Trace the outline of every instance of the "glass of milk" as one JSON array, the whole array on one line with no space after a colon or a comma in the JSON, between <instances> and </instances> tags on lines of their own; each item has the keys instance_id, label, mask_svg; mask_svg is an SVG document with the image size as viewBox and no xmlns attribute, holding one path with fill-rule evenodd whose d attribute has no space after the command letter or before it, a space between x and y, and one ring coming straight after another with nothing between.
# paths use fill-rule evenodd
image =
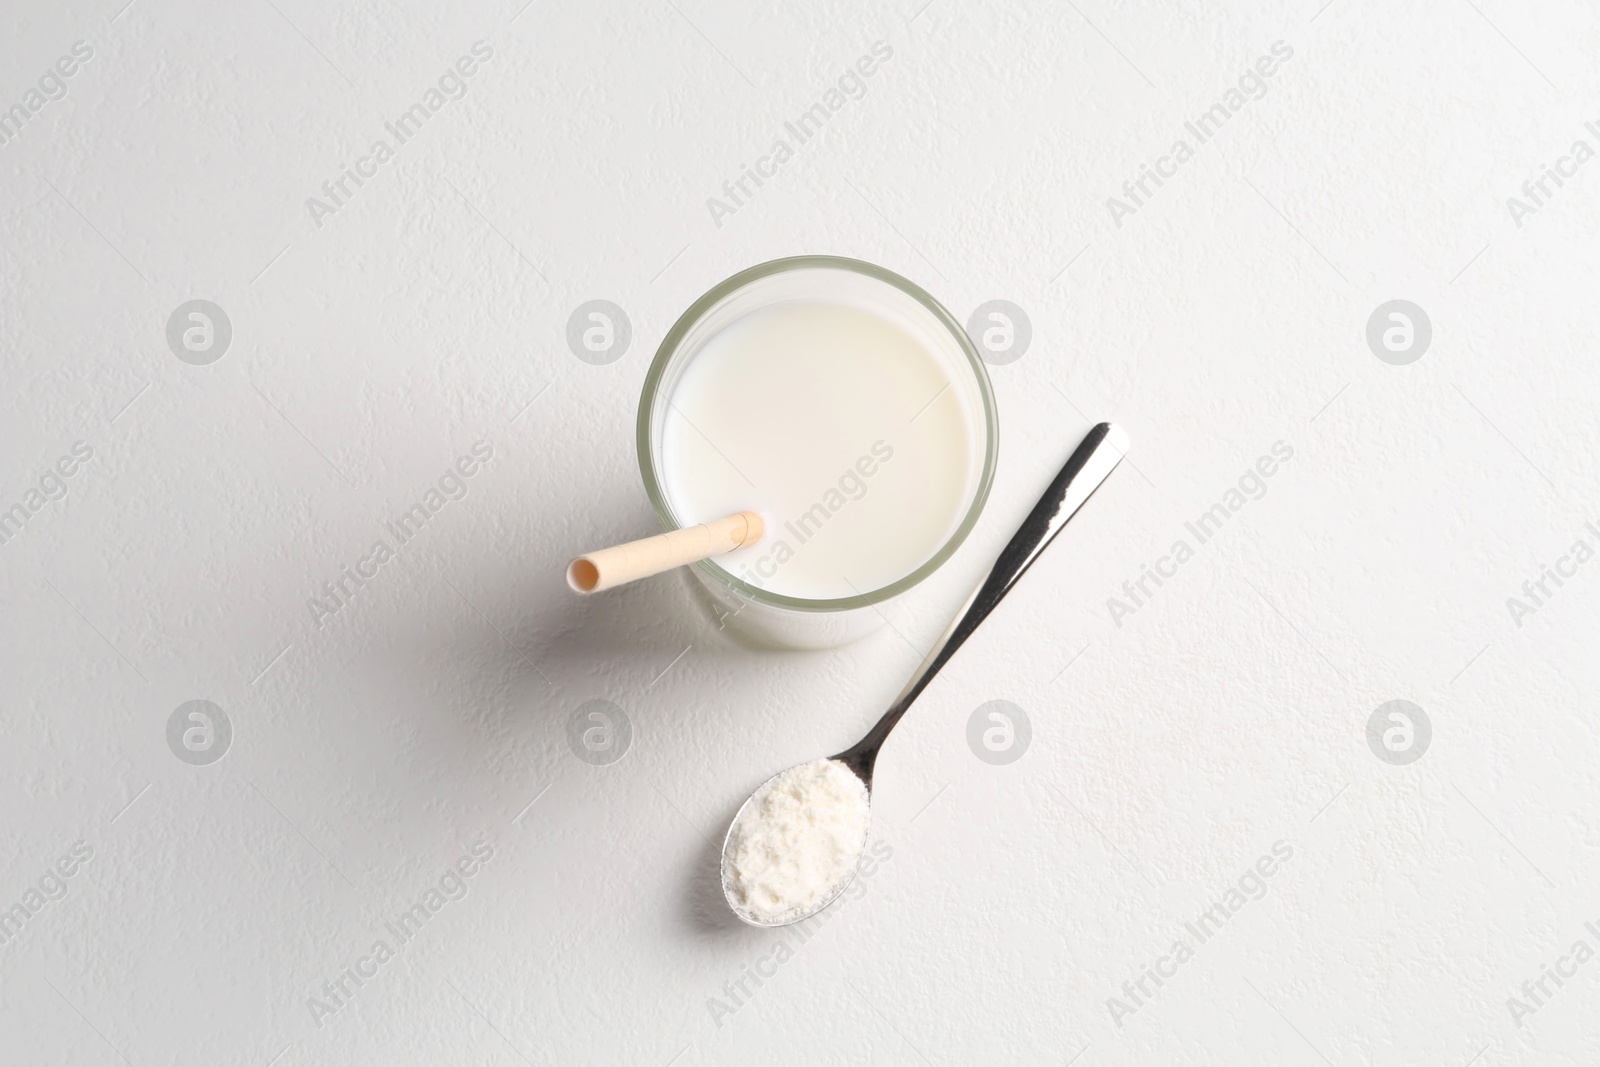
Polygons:
<instances>
[{"instance_id":1,"label":"glass of milk","mask_svg":"<svg viewBox=\"0 0 1600 1067\"><path fill-rule=\"evenodd\" d=\"M882 624L882 605L913 588L952 555L974 526L990 490L997 455L997 413L984 363L960 324L929 294L906 279L872 264L829 255L774 260L733 275L696 301L668 332L647 375L637 420L638 450L646 489L663 527L674 530L750 509L762 514L767 530L760 541L692 568L725 623L764 643L793 647L824 648L854 640Z\"/></svg>"}]
</instances>

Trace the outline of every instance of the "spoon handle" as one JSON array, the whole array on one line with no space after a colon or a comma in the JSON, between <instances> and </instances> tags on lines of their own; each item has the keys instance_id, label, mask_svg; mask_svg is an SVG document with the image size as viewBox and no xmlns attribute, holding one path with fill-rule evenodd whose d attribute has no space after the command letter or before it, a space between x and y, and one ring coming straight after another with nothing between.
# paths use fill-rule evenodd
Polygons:
<instances>
[{"instance_id":1,"label":"spoon handle","mask_svg":"<svg viewBox=\"0 0 1600 1067\"><path fill-rule=\"evenodd\" d=\"M998 557L987 577L962 607L886 714L859 744L837 758L853 764L868 782L878 748L911 704L968 637L976 630L1126 454L1130 442L1124 431L1110 423L1100 423L1087 434Z\"/></svg>"}]
</instances>

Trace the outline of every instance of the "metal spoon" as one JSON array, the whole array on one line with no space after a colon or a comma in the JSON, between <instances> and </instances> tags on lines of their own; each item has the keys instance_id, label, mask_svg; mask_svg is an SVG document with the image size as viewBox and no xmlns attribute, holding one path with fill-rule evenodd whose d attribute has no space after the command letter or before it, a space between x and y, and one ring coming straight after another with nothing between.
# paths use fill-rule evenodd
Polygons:
<instances>
[{"instance_id":1,"label":"metal spoon","mask_svg":"<svg viewBox=\"0 0 1600 1067\"><path fill-rule=\"evenodd\" d=\"M1108 422L1095 426L1076 449L999 556L985 580L968 599L887 712L856 745L832 757L856 775L867 790L869 805L875 763L884 741L921 692L958 649L992 611L1126 454L1130 442L1124 431ZM780 926L803 920L822 910L845 890L853 879L857 864L852 862L847 875L823 899L801 914L788 915L780 921L770 922L742 907L729 880L729 848L735 831L755 796L767 787L765 782L736 812L722 846L722 887L730 908L743 920L755 926Z\"/></svg>"}]
</instances>

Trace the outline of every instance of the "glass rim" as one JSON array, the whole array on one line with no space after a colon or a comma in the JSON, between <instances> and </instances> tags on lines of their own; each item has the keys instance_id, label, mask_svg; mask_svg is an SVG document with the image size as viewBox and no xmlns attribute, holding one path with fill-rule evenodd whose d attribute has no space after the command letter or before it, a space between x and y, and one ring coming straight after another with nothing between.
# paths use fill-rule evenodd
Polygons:
<instances>
[{"instance_id":1,"label":"glass rim","mask_svg":"<svg viewBox=\"0 0 1600 1067\"><path fill-rule=\"evenodd\" d=\"M998 411L983 360L963 327L938 300L915 283L887 269L852 258L828 255L801 255L767 261L745 269L721 281L689 306L666 333L648 370L642 390L637 421L637 454L647 495L664 530L676 530L683 525L672 509L657 473L651 429L661 382L672 359L692 327L722 300L755 281L784 272L807 269L835 269L862 274L895 287L916 300L952 335L968 362L979 391L984 414L984 461L972 502L951 536L922 564L898 580L877 589L842 598L810 599L772 592L742 580L710 559L695 566L744 599L796 612L838 612L874 605L915 587L951 557L974 528L992 488L998 453Z\"/></svg>"}]
</instances>

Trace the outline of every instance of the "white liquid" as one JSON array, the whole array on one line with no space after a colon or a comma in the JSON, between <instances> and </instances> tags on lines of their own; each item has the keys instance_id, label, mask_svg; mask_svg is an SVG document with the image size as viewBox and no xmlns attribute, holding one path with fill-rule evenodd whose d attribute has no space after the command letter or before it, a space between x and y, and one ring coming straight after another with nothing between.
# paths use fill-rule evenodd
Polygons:
<instances>
[{"instance_id":1,"label":"white liquid","mask_svg":"<svg viewBox=\"0 0 1600 1067\"><path fill-rule=\"evenodd\" d=\"M768 530L759 542L716 560L730 574L774 592L807 599L835 599L876 591L918 569L950 538L971 502L980 456L960 386L953 384L946 363L906 327L867 310L832 303L792 302L759 309L735 321L707 342L675 386L665 418L661 455L664 489L685 526L748 509L762 513Z\"/></svg>"}]
</instances>

